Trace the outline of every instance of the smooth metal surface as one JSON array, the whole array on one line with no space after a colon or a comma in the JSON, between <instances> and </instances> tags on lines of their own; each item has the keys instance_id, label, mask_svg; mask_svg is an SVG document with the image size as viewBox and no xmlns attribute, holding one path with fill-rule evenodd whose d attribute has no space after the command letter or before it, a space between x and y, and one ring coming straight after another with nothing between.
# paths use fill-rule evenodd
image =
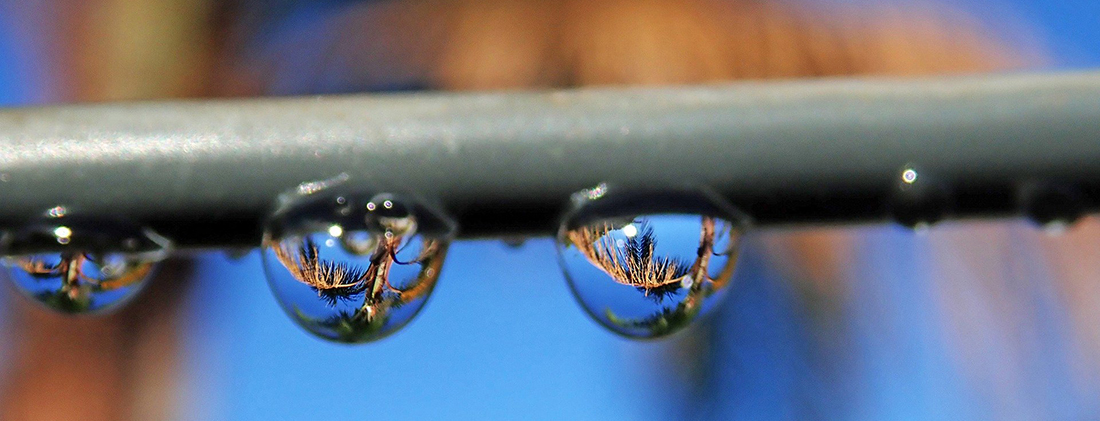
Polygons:
<instances>
[{"instance_id":1,"label":"smooth metal surface","mask_svg":"<svg viewBox=\"0 0 1100 421\"><path fill-rule=\"evenodd\" d=\"M601 89L535 93L427 94L84 105L0 111L0 225L10 226L59 204L86 215L122 215L140 220L185 247L257 245L261 220L279 193L305 182L347 173L351 183L368 189L411 191L436 200L457 217L463 237L551 234L571 192L606 181L624 185L700 184L710 186L762 224L876 221L887 218L887 204L903 165L916 164L950 189L956 217L1016 214L1018 187L1037 180L1077 188L1089 210L1096 210L1100 182L1100 72L913 80L896 79L750 83L658 89Z\"/></svg>"}]
</instances>

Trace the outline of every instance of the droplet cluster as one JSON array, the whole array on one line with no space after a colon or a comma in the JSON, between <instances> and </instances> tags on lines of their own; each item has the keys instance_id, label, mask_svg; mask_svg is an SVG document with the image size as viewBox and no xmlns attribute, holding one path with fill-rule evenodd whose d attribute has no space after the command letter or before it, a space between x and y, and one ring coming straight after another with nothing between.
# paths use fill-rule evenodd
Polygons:
<instances>
[{"instance_id":1,"label":"droplet cluster","mask_svg":"<svg viewBox=\"0 0 1100 421\"><path fill-rule=\"evenodd\" d=\"M364 343L386 337L408 324L423 309L439 279L447 251L457 231L454 222L426 200L407 194L347 189L348 175L342 174L331 179L304 183L278 197L276 207L266 221L260 242L263 270L276 300L295 323L319 338L342 343ZM579 304L597 323L622 336L645 339L664 337L683 330L715 308L734 282L740 244L750 218L715 194L701 188L628 189L602 183L574 194L557 232L557 252L566 280ZM137 293L172 250L170 241L146 227L121 218L86 218L63 206L55 206L16 228L3 232L0 255L10 278L21 292L47 307L66 314L99 313L114 310ZM882 208L898 223L921 232L954 212L954 200L962 192L937 180L933 171L908 163L892 176ZM1071 184L1025 180L1017 183L1017 209L1050 233L1062 232L1090 208L1086 193ZM506 242L518 248L526 237L505 238Z\"/></svg>"}]
</instances>

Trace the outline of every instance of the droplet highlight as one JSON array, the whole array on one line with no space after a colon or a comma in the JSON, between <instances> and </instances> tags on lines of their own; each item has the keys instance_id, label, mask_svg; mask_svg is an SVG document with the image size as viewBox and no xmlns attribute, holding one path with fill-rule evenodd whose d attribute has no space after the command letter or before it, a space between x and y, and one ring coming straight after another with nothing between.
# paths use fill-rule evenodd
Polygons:
<instances>
[{"instance_id":1,"label":"droplet highlight","mask_svg":"<svg viewBox=\"0 0 1100 421\"><path fill-rule=\"evenodd\" d=\"M45 212L46 218L31 223L10 233L3 241L3 262L14 285L27 296L51 309L68 314L101 313L116 309L133 297L141 290L160 262L170 254L171 242L147 228L121 220L90 219L71 216L65 207L55 207Z\"/></svg>"},{"instance_id":2,"label":"droplet highlight","mask_svg":"<svg viewBox=\"0 0 1100 421\"><path fill-rule=\"evenodd\" d=\"M599 323L616 333L633 338L659 338L679 331L714 308L729 287L736 265L739 243L748 218L714 196L691 190L657 192L635 191L615 191L602 184L598 196L587 190L574 196L575 208L563 222L557 239L560 261L570 287L581 306Z\"/></svg>"},{"instance_id":3,"label":"droplet highlight","mask_svg":"<svg viewBox=\"0 0 1100 421\"><path fill-rule=\"evenodd\" d=\"M266 225L262 249L263 265L270 287L281 306L294 321L310 333L327 340L346 343L361 343L380 339L400 329L412 320L425 304L437 281L447 249L455 231L454 224L439 212L413 199L388 193L375 195L335 193L327 191L313 191L285 203L277 210Z\"/></svg>"}]
</instances>

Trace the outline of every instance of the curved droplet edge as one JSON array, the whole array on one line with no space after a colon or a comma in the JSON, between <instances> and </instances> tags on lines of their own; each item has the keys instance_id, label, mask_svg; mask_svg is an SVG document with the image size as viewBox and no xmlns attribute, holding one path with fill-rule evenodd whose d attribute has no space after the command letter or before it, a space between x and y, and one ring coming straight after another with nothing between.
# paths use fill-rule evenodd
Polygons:
<instances>
[{"instance_id":1,"label":"curved droplet edge","mask_svg":"<svg viewBox=\"0 0 1100 421\"><path fill-rule=\"evenodd\" d=\"M274 223L296 208L305 205L313 204L343 196L367 197L371 198L385 194L390 194L404 203L411 203L417 211L416 216L427 215L433 217L433 221L440 229L432 231L431 237L452 241L457 237L460 228L454 218L436 200L405 189L395 188L385 188L369 183L354 184L353 179L344 172L328 179L301 183L297 186L289 189L277 196L266 217L262 221L261 229L263 233L259 247L272 239L266 238Z\"/></svg>"},{"instance_id":2,"label":"curved droplet edge","mask_svg":"<svg viewBox=\"0 0 1100 421\"><path fill-rule=\"evenodd\" d=\"M601 182L596 187L582 190L571 195L569 206L559 219L559 228L556 234L558 240L562 238L565 231L596 221L632 215L649 214L704 214L699 208L691 206L702 204L711 208L705 214L728 221L741 235L751 229L754 224L752 217L738 208L715 190L704 185L690 183L659 186L654 185L638 186L608 182ZM705 201L689 204L668 199L689 199L694 200L702 197ZM607 208L625 207L638 210L629 212L612 211ZM647 197L665 199L662 204L648 203ZM576 218L583 211L591 215L581 219ZM594 190L599 190L599 195L588 194Z\"/></svg>"}]
</instances>

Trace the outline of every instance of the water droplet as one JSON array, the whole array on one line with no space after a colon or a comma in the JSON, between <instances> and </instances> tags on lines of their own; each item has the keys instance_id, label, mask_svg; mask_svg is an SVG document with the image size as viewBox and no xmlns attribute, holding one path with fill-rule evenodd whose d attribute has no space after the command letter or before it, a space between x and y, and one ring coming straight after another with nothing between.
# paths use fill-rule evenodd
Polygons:
<instances>
[{"instance_id":1,"label":"water droplet","mask_svg":"<svg viewBox=\"0 0 1100 421\"><path fill-rule=\"evenodd\" d=\"M897 223L912 229L919 233L926 233L932 225L941 220L949 213L951 207L950 194L942 184L937 182L928 172L913 165L905 165L899 173L889 207L890 214Z\"/></svg>"},{"instance_id":2,"label":"water droplet","mask_svg":"<svg viewBox=\"0 0 1100 421\"><path fill-rule=\"evenodd\" d=\"M524 236L509 236L501 239L504 245L512 249L519 249L523 247L526 243L528 241L528 237Z\"/></svg>"},{"instance_id":3,"label":"water droplet","mask_svg":"<svg viewBox=\"0 0 1100 421\"><path fill-rule=\"evenodd\" d=\"M691 190L654 192L613 191L603 185L601 195L592 195L590 189L573 197L576 207L564 221L558 237L558 250L562 267L573 292L583 308L597 321L614 332L631 338L656 338L679 331L715 306L731 281L737 258L738 246L747 218L714 196Z\"/></svg>"},{"instance_id":4,"label":"water droplet","mask_svg":"<svg viewBox=\"0 0 1100 421\"><path fill-rule=\"evenodd\" d=\"M253 252L254 248L229 248L223 250L224 256L228 259L234 261L238 261L243 259Z\"/></svg>"},{"instance_id":5,"label":"water droplet","mask_svg":"<svg viewBox=\"0 0 1100 421\"><path fill-rule=\"evenodd\" d=\"M71 215L61 206L46 211L46 218L29 224L5 237L3 247L3 263L9 270L10 277L19 290L39 302L57 311L74 314L104 312L117 308L140 290L159 262L169 255L170 241L149 230L128 222L110 219L90 219Z\"/></svg>"},{"instance_id":6,"label":"water droplet","mask_svg":"<svg viewBox=\"0 0 1100 421\"><path fill-rule=\"evenodd\" d=\"M1065 232L1078 220L1085 214L1085 204L1081 194L1073 187L1059 184L1040 182L1032 182L1022 186L1019 191L1019 199L1021 210L1030 220L1041 227L1048 235L1059 235Z\"/></svg>"},{"instance_id":7,"label":"water droplet","mask_svg":"<svg viewBox=\"0 0 1100 421\"><path fill-rule=\"evenodd\" d=\"M278 301L291 318L308 331L324 339L347 343L360 343L379 339L396 331L412 320L426 302L438 278L445 254L455 229L453 223L440 213L415 200L392 194L367 195L313 191L281 206L269 221L265 229L262 251L265 274Z\"/></svg>"}]
</instances>

